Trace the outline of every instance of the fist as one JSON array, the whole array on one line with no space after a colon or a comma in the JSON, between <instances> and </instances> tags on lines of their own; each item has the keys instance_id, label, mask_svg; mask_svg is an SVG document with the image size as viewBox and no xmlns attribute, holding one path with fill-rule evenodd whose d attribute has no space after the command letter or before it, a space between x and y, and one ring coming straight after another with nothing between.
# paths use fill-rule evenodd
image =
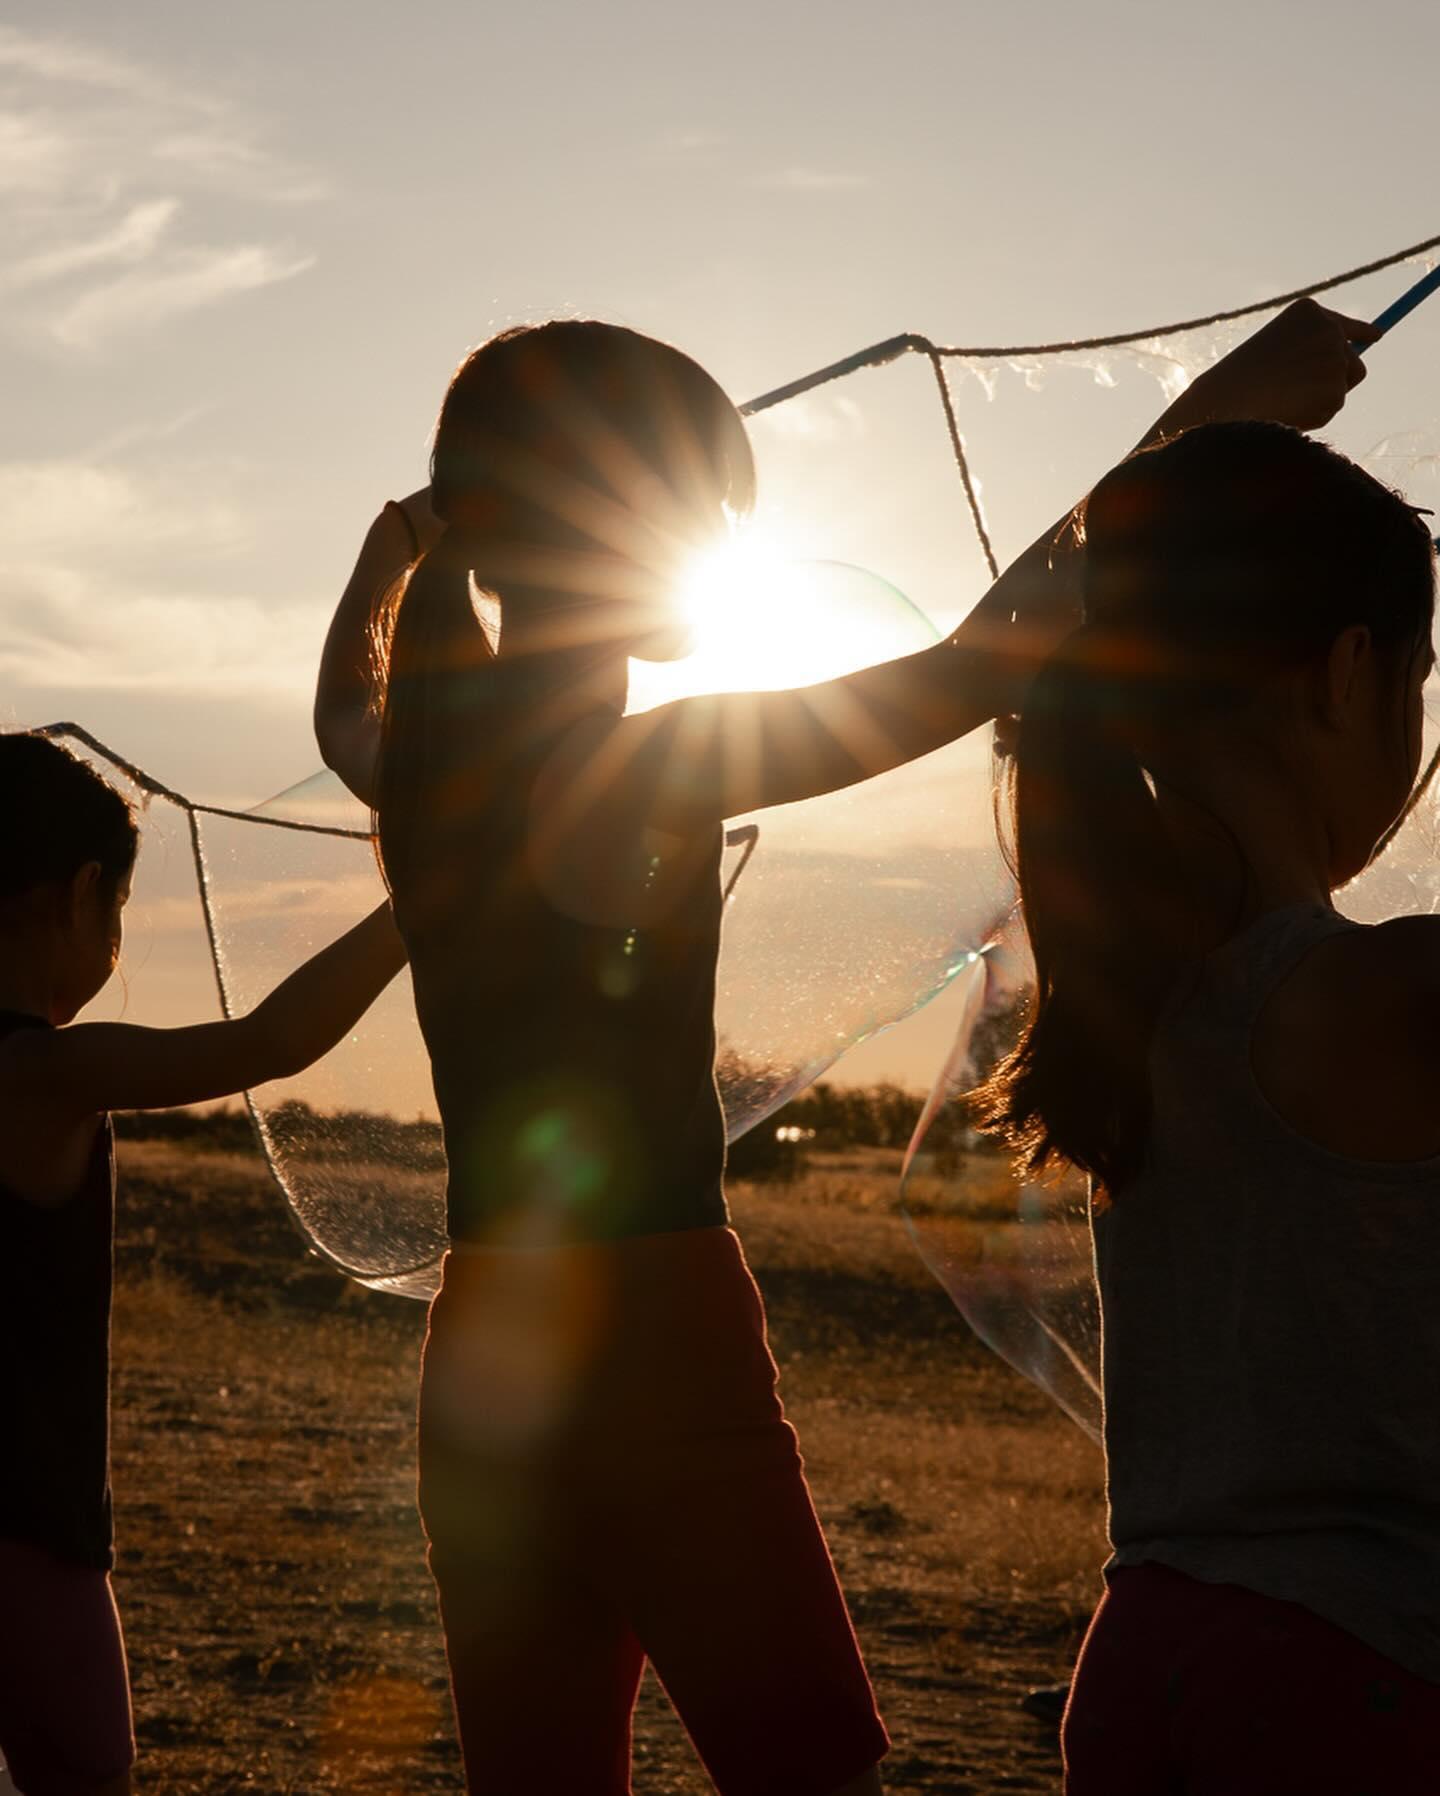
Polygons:
<instances>
[{"instance_id":1,"label":"fist","mask_svg":"<svg viewBox=\"0 0 1440 1796\"><path fill-rule=\"evenodd\" d=\"M1172 409L1178 416L1172 420L1180 429L1201 422L1250 420L1277 422L1307 431L1325 425L1340 411L1349 392L1365 378L1367 369L1358 351L1382 335L1371 324L1342 315L1306 297L1291 304L1202 375Z\"/></svg>"}]
</instances>

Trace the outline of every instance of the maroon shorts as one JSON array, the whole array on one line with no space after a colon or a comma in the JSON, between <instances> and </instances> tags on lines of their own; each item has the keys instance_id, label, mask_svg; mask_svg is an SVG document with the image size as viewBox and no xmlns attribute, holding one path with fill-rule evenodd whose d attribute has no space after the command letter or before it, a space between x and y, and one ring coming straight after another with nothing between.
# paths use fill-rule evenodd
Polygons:
<instances>
[{"instance_id":1,"label":"maroon shorts","mask_svg":"<svg viewBox=\"0 0 1440 1796\"><path fill-rule=\"evenodd\" d=\"M758 1293L732 1231L716 1229L535 1252L454 1251L430 1317L420 1411L420 1497L442 1609L468 1787L472 1793L529 1790L620 1796L630 1789L630 1717L646 1659L653 1664L722 1796L826 1796L879 1761L888 1745L778 1393Z\"/></svg>"},{"instance_id":2,"label":"maroon shorts","mask_svg":"<svg viewBox=\"0 0 1440 1796\"><path fill-rule=\"evenodd\" d=\"M27 1796L79 1796L123 1776L135 1760L127 1668L120 1625L107 1573L62 1560L36 1545L0 1539L0 1748L14 1784Z\"/></svg>"},{"instance_id":3,"label":"maroon shorts","mask_svg":"<svg viewBox=\"0 0 1440 1796\"><path fill-rule=\"evenodd\" d=\"M1319 1796L1433 1796L1440 1787L1440 1687L1402 1669L1341 1629L1301 1607L1231 1585L1202 1583L1158 1564L1118 1569L1090 1625L1077 1667L1063 1729L1067 1796Z\"/></svg>"}]
</instances>

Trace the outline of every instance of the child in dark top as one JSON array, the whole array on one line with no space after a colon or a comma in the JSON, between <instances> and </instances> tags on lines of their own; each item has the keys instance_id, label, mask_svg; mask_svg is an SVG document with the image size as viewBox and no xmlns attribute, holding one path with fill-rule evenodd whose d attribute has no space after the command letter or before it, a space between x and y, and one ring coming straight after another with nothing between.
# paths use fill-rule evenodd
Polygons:
<instances>
[{"instance_id":1,"label":"child in dark top","mask_svg":"<svg viewBox=\"0 0 1440 1796\"><path fill-rule=\"evenodd\" d=\"M85 762L40 734L0 734L0 800L8 834L0 874L0 1443L0 1751L22 1796L117 1796L129 1790L133 1743L123 1643L109 1581L112 1541L108 1454L109 1337L114 1168L108 1111L199 1103L297 1072L340 1040L403 964L404 951L386 904L290 976L248 1016L169 1030L73 1020L115 971L138 838L127 800Z\"/></svg>"},{"instance_id":2,"label":"child in dark top","mask_svg":"<svg viewBox=\"0 0 1440 1796\"><path fill-rule=\"evenodd\" d=\"M451 1246L426 1345L420 1416L421 1502L440 1594L469 1789L628 1792L631 1712L646 1657L654 1663L723 1796L865 1796L886 1742L777 1390L758 1294L726 1217L713 1014L723 819L842 787L929 752L1014 706L1035 663L1067 625L1070 556L1042 537L952 637L928 651L800 691L697 698L626 717L627 656L662 660L684 651L671 596L684 559L750 504L755 474L741 417L711 378L675 349L614 326L574 320L508 331L469 356L446 394L427 489L377 519L330 633L316 701L324 756L374 808L445 1129ZM1329 418L1360 371L1348 340L1365 330L1311 305L1290 313L1202 380L1157 428L1256 411L1311 425ZM369 686L376 595L405 574L379 624L380 704ZM477 589L499 603L498 647L490 642L472 600Z\"/></svg>"},{"instance_id":3,"label":"child in dark top","mask_svg":"<svg viewBox=\"0 0 1440 1796\"><path fill-rule=\"evenodd\" d=\"M1021 896L1037 968L1037 1000L1021 1043L978 1099L991 1127L1019 1148L1027 1174L1063 1160L1089 1173L1100 1302L1111 1557L1063 1728L1069 1796L1361 1796L1426 1796L1440 1786L1440 1060L1440 921L1416 915L1364 927L1337 913L1333 894L1363 869L1409 801L1418 771L1434 615L1434 556L1427 519L1339 453L1275 424L1225 423L1192 430L1112 471L1084 504L1085 619L1033 683L1021 721L1015 763L1015 832Z\"/></svg>"}]
</instances>

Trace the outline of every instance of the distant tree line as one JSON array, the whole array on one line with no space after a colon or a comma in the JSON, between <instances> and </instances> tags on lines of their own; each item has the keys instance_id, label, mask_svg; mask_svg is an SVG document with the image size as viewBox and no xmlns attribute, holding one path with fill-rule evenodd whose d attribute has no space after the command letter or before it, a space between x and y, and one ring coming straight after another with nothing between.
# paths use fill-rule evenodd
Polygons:
<instances>
[{"instance_id":1,"label":"distant tree line","mask_svg":"<svg viewBox=\"0 0 1440 1796\"><path fill-rule=\"evenodd\" d=\"M925 1105L925 1097L888 1080L861 1087L820 1080L730 1145L729 1169L734 1178L782 1179L798 1175L809 1153L865 1147L902 1151L908 1146ZM292 1098L265 1113L272 1138L282 1150L291 1146L308 1158L363 1160L407 1169L443 1172L445 1163L439 1123L421 1118L409 1121L361 1110L322 1112ZM117 1134L134 1139L168 1140L227 1151L247 1151L255 1144L252 1124L242 1108L121 1113L114 1118ZM946 1103L931 1122L926 1138L928 1150L954 1160L964 1154L996 1152L989 1139L973 1135L963 1104ZM733 1102L762 1102L772 1077L725 1048L720 1055L721 1083ZM1015 1011L984 1018L974 1034L970 1073L988 1069L1014 1038Z\"/></svg>"},{"instance_id":2,"label":"distant tree line","mask_svg":"<svg viewBox=\"0 0 1440 1796\"><path fill-rule=\"evenodd\" d=\"M297 1144L304 1153L315 1158L357 1159L409 1169L443 1171L445 1163L439 1123L421 1117L409 1122L384 1114L358 1110L319 1111L299 1100L290 1099L266 1111L266 1125L278 1147ZM117 1135L134 1139L167 1140L227 1151L248 1151L255 1147L254 1128L245 1109L227 1108L202 1111L190 1109L119 1113L113 1118Z\"/></svg>"}]
</instances>

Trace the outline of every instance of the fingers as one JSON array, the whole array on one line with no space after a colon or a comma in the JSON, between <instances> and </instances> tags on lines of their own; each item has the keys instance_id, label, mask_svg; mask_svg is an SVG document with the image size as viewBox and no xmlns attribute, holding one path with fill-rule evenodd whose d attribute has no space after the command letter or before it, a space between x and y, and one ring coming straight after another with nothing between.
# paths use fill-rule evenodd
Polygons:
<instances>
[{"instance_id":1,"label":"fingers","mask_svg":"<svg viewBox=\"0 0 1440 1796\"><path fill-rule=\"evenodd\" d=\"M1311 319L1323 323L1327 335L1340 351L1339 371L1343 385L1327 405L1325 423L1343 404L1345 397L1367 377L1369 370L1363 358L1363 350L1380 339L1385 334L1371 323L1322 306L1311 300L1301 300L1293 310L1306 312ZM1333 350L1327 345L1325 351L1327 361Z\"/></svg>"},{"instance_id":2,"label":"fingers","mask_svg":"<svg viewBox=\"0 0 1440 1796\"><path fill-rule=\"evenodd\" d=\"M1385 333L1369 321L1353 317L1322 305L1312 298L1304 298L1294 302L1277 316L1281 319L1291 317L1317 323L1322 322L1327 330L1339 336L1344 343L1366 347L1380 340Z\"/></svg>"},{"instance_id":3,"label":"fingers","mask_svg":"<svg viewBox=\"0 0 1440 1796\"><path fill-rule=\"evenodd\" d=\"M1371 322L1353 317L1322 306L1316 306L1316 310L1338 327L1347 342L1368 345L1380 340L1384 333Z\"/></svg>"}]
</instances>

